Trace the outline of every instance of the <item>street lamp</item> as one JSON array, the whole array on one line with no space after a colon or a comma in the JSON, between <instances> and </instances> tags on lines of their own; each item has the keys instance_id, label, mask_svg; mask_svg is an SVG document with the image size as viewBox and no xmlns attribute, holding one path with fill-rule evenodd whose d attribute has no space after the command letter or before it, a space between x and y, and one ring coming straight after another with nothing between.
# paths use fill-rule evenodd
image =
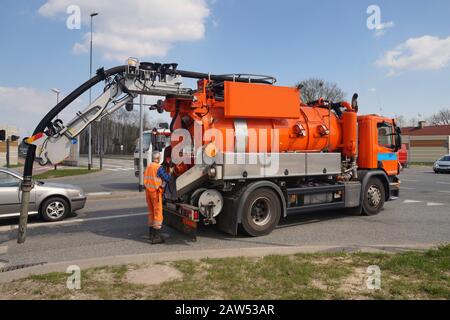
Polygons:
<instances>
[{"instance_id":1,"label":"street lamp","mask_svg":"<svg viewBox=\"0 0 450 320\"><path fill-rule=\"evenodd\" d=\"M92 61L93 41L93 31L92 33L93 27L93 17L97 16L99 14L95 12L90 14L90 78L92 78ZM91 170L92 164L92 129L91 124L89 124L88 131L88 170ZM92 101L91 89L89 89L89 102L91 105Z\"/></svg>"},{"instance_id":2,"label":"street lamp","mask_svg":"<svg viewBox=\"0 0 450 320\"><path fill-rule=\"evenodd\" d=\"M55 88L53 88L50 90L56 94L56 102L58 105L59 101L59 98L61 91Z\"/></svg>"}]
</instances>

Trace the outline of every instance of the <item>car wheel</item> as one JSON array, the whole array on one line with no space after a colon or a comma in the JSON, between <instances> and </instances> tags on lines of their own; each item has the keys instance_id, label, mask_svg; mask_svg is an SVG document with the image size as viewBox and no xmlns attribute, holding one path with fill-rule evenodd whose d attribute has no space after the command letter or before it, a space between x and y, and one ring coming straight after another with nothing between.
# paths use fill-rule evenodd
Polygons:
<instances>
[{"instance_id":1,"label":"car wheel","mask_svg":"<svg viewBox=\"0 0 450 320\"><path fill-rule=\"evenodd\" d=\"M363 214L369 216L378 214L382 209L384 205L385 199L385 189L380 179L374 177L369 180L365 188L364 192L364 196L362 205L363 209Z\"/></svg>"},{"instance_id":2,"label":"car wheel","mask_svg":"<svg viewBox=\"0 0 450 320\"><path fill-rule=\"evenodd\" d=\"M276 193L268 188L261 188L252 192L245 200L242 213L242 229L247 235L255 237L269 234L278 224L281 214L281 203Z\"/></svg>"},{"instance_id":3,"label":"car wheel","mask_svg":"<svg viewBox=\"0 0 450 320\"><path fill-rule=\"evenodd\" d=\"M70 208L68 203L65 199L58 197L53 197L44 201L41 207L41 211L40 213L43 219L48 222L54 222L63 220L70 212Z\"/></svg>"}]
</instances>

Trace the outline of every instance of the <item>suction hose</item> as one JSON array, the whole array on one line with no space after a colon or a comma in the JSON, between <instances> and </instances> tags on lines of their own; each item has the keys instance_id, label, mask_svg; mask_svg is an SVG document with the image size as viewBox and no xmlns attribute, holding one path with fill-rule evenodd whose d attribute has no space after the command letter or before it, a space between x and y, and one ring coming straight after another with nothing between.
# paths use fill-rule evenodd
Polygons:
<instances>
[{"instance_id":1,"label":"suction hose","mask_svg":"<svg viewBox=\"0 0 450 320\"><path fill-rule=\"evenodd\" d=\"M34 131L33 135L43 132L53 119L71 103L89 89L109 77L126 71L126 66L123 65L106 70L106 71L102 68L98 70L95 76L84 83L66 97L47 113L45 117L39 123ZM35 152L36 146L32 145L28 145L27 155L25 161L23 175L23 180L21 185L22 197L17 243L24 243L26 238L26 229L28 217L29 201L30 192L33 188L32 179L33 165L35 158Z\"/></svg>"}]
</instances>

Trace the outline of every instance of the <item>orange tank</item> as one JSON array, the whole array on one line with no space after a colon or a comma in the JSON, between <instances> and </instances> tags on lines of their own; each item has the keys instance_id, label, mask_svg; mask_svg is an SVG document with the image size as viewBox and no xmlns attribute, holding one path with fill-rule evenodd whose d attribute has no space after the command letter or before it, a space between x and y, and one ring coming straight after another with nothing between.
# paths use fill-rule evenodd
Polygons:
<instances>
[{"instance_id":1,"label":"orange tank","mask_svg":"<svg viewBox=\"0 0 450 320\"><path fill-rule=\"evenodd\" d=\"M203 138L202 145L214 142L222 151L229 152L319 152L323 151L340 152L347 157L352 157L356 156L357 136L357 115L348 103L342 104L346 109L340 117L321 101L312 106L301 104L299 90L295 88L233 82L225 82L221 94L210 91L207 80L200 80L194 101L180 99L175 97L166 99L165 110L170 112L173 119L172 130L183 128L189 130L192 137L199 134L200 127Z\"/></svg>"}]
</instances>

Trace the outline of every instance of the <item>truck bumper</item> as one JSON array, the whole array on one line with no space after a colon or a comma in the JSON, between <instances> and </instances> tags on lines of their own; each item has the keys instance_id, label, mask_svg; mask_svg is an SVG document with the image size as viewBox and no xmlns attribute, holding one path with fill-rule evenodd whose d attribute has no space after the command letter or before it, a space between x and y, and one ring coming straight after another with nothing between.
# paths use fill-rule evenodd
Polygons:
<instances>
[{"instance_id":1,"label":"truck bumper","mask_svg":"<svg viewBox=\"0 0 450 320\"><path fill-rule=\"evenodd\" d=\"M199 213L192 206L181 204L181 205L165 203L163 207L164 224L167 225L184 234L188 237L190 241L194 242L197 240L198 218ZM196 214L197 218L192 216Z\"/></svg>"}]
</instances>

